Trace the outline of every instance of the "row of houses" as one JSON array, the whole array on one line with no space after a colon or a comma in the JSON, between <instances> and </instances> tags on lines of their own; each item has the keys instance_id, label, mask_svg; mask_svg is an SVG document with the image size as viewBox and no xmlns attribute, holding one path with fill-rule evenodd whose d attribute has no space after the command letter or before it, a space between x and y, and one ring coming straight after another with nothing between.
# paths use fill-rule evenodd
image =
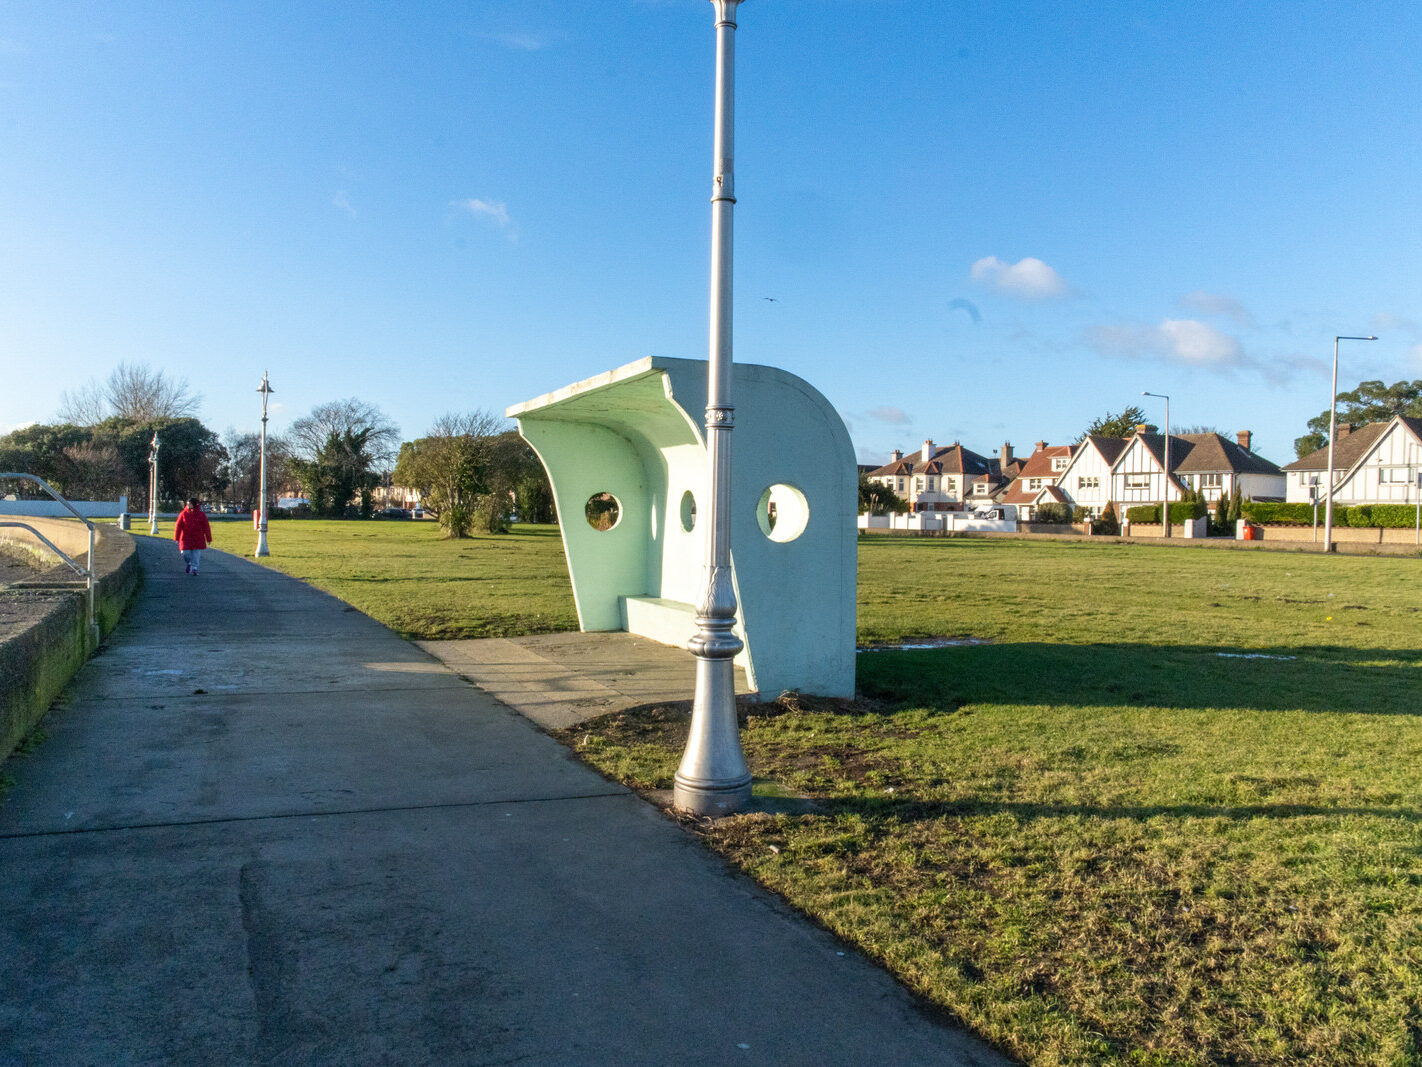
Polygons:
<instances>
[{"instance_id":1,"label":"row of houses","mask_svg":"<svg viewBox=\"0 0 1422 1067\"><path fill-rule=\"evenodd\" d=\"M1009 442L994 457L983 456L957 443L943 448L928 439L917 453L894 452L887 464L863 472L906 499L914 512L971 510L990 505L1012 505L1019 518L1030 522L1039 506L1051 502L1086 508L1096 517L1112 502L1118 513L1127 506L1182 498L1186 490L1196 491L1210 504L1237 491L1247 500L1310 500L1329 464L1326 447L1282 468L1252 451L1252 432L1240 431L1233 440L1217 433L1169 435L1169 472L1166 468L1166 438L1155 425L1144 424L1129 438L1087 436L1075 445L1052 445L1040 440L1027 458L1016 457ZM1419 470L1422 466L1422 419L1398 418L1361 427L1339 426L1334 461L1335 500L1341 504L1414 501Z\"/></svg>"}]
</instances>

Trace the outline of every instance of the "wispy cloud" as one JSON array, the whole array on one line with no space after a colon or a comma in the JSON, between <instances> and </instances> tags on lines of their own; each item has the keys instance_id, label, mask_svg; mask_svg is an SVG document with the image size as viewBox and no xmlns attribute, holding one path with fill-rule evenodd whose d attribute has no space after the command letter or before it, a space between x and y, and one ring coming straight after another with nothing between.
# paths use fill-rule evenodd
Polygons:
<instances>
[{"instance_id":1,"label":"wispy cloud","mask_svg":"<svg viewBox=\"0 0 1422 1067\"><path fill-rule=\"evenodd\" d=\"M1085 335L1086 344L1103 354L1120 358L1155 360L1178 363L1201 368L1230 369L1244 365L1246 361L1242 346L1237 339L1197 320L1183 319L1167 319L1154 326L1141 324L1097 325L1087 328Z\"/></svg>"},{"instance_id":2,"label":"wispy cloud","mask_svg":"<svg viewBox=\"0 0 1422 1067\"><path fill-rule=\"evenodd\" d=\"M357 217L357 212L350 200L348 193L344 190L338 190L333 197L331 203L336 208L345 213L348 217L353 219Z\"/></svg>"},{"instance_id":3,"label":"wispy cloud","mask_svg":"<svg viewBox=\"0 0 1422 1067\"><path fill-rule=\"evenodd\" d=\"M533 34L523 33L483 33L479 35L482 39L490 41L510 50L531 52L540 50L546 47L548 43L546 39Z\"/></svg>"},{"instance_id":4,"label":"wispy cloud","mask_svg":"<svg viewBox=\"0 0 1422 1067\"><path fill-rule=\"evenodd\" d=\"M1256 329L1259 323L1237 298L1223 294L1211 293L1197 290L1181 297L1178 303L1181 307L1207 315L1227 319L1244 329Z\"/></svg>"},{"instance_id":5,"label":"wispy cloud","mask_svg":"<svg viewBox=\"0 0 1422 1067\"><path fill-rule=\"evenodd\" d=\"M911 424L912 418L902 409L895 406L883 405L863 414L865 418L896 426Z\"/></svg>"},{"instance_id":6,"label":"wispy cloud","mask_svg":"<svg viewBox=\"0 0 1422 1067\"><path fill-rule=\"evenodd\" d=\"M1025 257L1015 264L1009 264L995 256L988 256L973 262L970 273L973 280L1007 295L1026 300L1042 300L1071 295L1072 289L1057 271L1043 261L1034 257Z\"/></svg>"},{"instance_id":7,"label":"wispy cloud","mask_svg":"<svg viewBox=\"0 0 1422 1067\"><path fill-rule=\"evenodd\" d=\"M504 202L472 198L452 202L452 207L461 212L486 222L506 233L511 240L516 240L517 234L516 225L509 215L507 206Z\"/></svg>"}]
</instances>

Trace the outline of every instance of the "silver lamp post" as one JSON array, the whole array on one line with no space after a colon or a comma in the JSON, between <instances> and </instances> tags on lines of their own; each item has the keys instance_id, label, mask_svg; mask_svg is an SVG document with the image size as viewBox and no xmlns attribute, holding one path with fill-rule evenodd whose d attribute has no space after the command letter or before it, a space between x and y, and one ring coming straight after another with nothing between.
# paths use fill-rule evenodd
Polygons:
<instances>
[{"instance_id":1,"label":"silver lamp post","mask_svg":"<svg viewBox=\"0 0 1422 1067\"><path fill-rule=\"evenodd\" d=\"M701 815L723 815L742 809L751 799L751 778L740 743L736 711L733 660L744 644L734 633L736 602L730 567L731 433L735 419L732 398L732 230L734 196L734 20L739 0L711 0L715 8L716 57L708 394L705 420L709 473L705 527L704 584L696 615L697 632L687 645L698 661L690 737L674 782L674 805Z\"/></svg>"},{"instance_id":2,"label":"silver lamp post","mask_svg":"<svg viewBox=\"0 0 1422 1067\"><path fill-rule=\"evenodd\" d=\"M1170 421L1169 407L1170 399L1169 395L1143 391L1142 395L1165 399L1164 472L1162 514L1163 535L1167 538L1171 538L1171 525L1169 515L1169 508L1170 458L1171 454Z\"/></svg>"},{"instance_id":3,"label":"silver lamp post","mask_svg":"<svg viewBox=\"0 0 1422 1067\"><path fill-rule=\"evenodd\" d=\"M266 463L266 442L268 415L268 397L274 391L269 383L266 371L258 390L262 397L262 426L260 435L258 536L255 557L269 557L267 537L268 525Z\"/></svg>"},{"instance_id":4,"label":"silver lamp post","mask_svg":"<svg viewBox=\"0 0 1422 1067\"><path fill-rule=\"evenodd\" d=\"M158 509L158 459L160 444L158 432L155 431L151 443L150 460L149 511L149 535L157 536Z\"/></svg>"},{"instance_id":5,"label":"silver lamp post","mask_svg":"<svg viewBox=\"0 0 1422 1067\"><path fill-rule=\"evenodd\" d=\"M1335 337L1333 358L1329 426L1328 460L1326 476L1327 486L1324 531L1324 553L1333 552L1332 537L1332 526L1333 522L1335 478L1334 466L1336 427L1336 409L1339 342L1345 339L1367 341L1377 340L1377 336L1356 336L1340 335Z\"/></svg>"}]
</instances>

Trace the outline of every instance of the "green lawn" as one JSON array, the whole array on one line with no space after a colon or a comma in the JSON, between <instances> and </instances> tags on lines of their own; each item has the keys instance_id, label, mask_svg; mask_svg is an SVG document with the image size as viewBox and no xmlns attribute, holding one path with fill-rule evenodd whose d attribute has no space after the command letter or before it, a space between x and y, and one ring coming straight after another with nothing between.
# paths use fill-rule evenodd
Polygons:
<instances>
[{"instance_id":1,"label":"green lawn","mask_svg":"<svg viewBox=\"0 0 1422 1067\"><path fill-rule=\"evenodd\" d=\"M737 865L893 969L904 982L993 1042L1034 1064L1129 1063L1422 1064L1422 560L1161 547L882 537L861 542L859 626L865 643L935 636L975 637L987 643L925 651L872 651L859 655L859 702L800 700L754 709L742 734L759 791L811 797L809 811L747 814L697 829ZM512 633L574 625L556 530L538 529L465 543L439 542L433 523L273 523L271 563L316 583L409 634ZM638 786L668 787L686 730L683 708L654 708L600 720L564 734L585 760ZM218 544L251 553L251 528L218 527Z\"/></svg>"},{"instance_id":2,"label":"green lawn","mask_svg":"<svg viewBox=\"0 0 1422 1067\"><path fill-rule=\"evenodd\" d=\"M269 523L268 543L271 555L262 561L335 595L408 637L433 639L510 636L577 629L577 620L557 526L519 526L508 536L479 535L463 541L446 541L437 522L388 520L356 521L281 520ZM257 540L249 522L213 522L214 547L251 557ZM171 524L160 532L171 536Z\"/></svg>"}]
</instances>

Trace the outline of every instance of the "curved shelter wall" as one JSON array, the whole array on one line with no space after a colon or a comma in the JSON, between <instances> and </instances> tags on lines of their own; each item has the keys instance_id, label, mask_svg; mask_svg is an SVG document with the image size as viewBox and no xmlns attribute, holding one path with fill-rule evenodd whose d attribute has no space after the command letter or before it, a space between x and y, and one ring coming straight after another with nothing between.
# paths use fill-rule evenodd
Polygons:
<instances>
[{"instance_id":1,"label":"curved shelter wall","mask_svg":"<svg viewBox=\"0 0 1422 1067\"><path fill-rule=\"evenodd\" d=\"M709 476L701 418L705 408L706 364L702 361L648 358L509 409L550 474L582 629L625 629L673 644L684 644L694 630L694 607L702 586L705 500ZM731 493L732 557L738 604L738 629L747 647L741 658L753 686L768 695L787 689L829 695L852 695L854 680L856 545L855 463L847 433L835 410L806 381L774 368L741 364L735 367L734 396L737 412ZM583 517L588 498L605 491L617 498L621 516L610 530L596 530Z\"/></svg>"}]
</instances>

